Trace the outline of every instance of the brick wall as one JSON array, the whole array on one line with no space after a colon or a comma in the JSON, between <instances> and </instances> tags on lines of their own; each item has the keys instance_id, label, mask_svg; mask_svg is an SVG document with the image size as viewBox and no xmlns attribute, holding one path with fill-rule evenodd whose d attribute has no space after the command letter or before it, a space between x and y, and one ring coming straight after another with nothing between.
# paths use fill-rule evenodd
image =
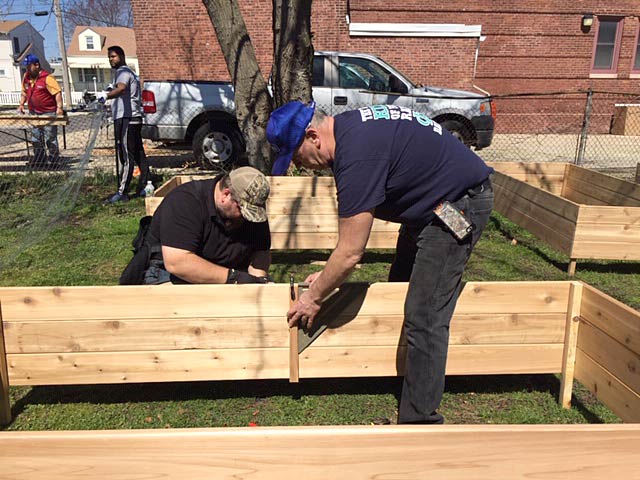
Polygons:
<instances>
[{"instance_id":1,"label":"brick wall","mask_svg":"<svg viewBox=\"0 0 640 480\"><path fill-rule=\"evenodd\" d=\"M377 54L417 83L473 90L475 85L496 95L530 92L548 92L591 88L610 91L639 92L640 79L630 77L640 14L640 2L636 0L531 0L496 1L492 0L452 0L436 5L426 1L350 0L348 13L346 0L317 0L313 2L312 25L314 47L318 50L360 51ZM208 15L201 0L181 0L177 2L161 2L157 0L132 0L138 55L142 77L148 79L228 80L229 76ZM625 17L617 79L598 79L589 77L597 21L588 33L581 30L581 17L585 13ZM352 22L453 23L482 26L483 43L474 38L398 37L350 37L348 31L347 12ZM263 74L268 76L271 66L272 39L271 32L271 0L240 0L242 10ZM563 113L581 103L576 101L539 99L540 108ZM499 100L499 112L514 114L523 110L523 101ZM474 76L476 49L478 57Z\"/></svg>"}]
</instances>

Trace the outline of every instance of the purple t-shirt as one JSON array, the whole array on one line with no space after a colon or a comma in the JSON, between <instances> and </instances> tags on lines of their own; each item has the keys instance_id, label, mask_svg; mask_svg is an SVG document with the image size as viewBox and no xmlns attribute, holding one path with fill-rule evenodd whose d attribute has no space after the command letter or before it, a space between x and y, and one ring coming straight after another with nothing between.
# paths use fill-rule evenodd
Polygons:
<instances>
[{"instance_id":1,"label":"purple t-shirt","mask_svg":"<svg viewBox=\"0 0 640 480\"><path fill-rule=\"evenodd\" d=\"M434 208L444 200L455 201L462 197L468 189L477 185L486 179L493 170L479 157L455 137L425 115L407 108L391 105L374 105L335 116L334 130L336 145L335 159L332 168L337 188L339 217L348 217L375 208L375 217L381 219L413 226L422 226L432 220Z\"/></svg>"}]
</instances>

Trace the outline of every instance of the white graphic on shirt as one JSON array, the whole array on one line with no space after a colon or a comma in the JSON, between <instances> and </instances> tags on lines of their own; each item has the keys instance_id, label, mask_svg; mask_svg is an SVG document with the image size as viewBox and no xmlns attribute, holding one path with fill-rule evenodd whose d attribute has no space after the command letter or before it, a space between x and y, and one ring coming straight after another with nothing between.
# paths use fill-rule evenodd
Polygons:
<instances>
[{"instance_id":1,"label":"white graphic on shirt","mask_svg":"<svg viewBox=\"0 0 640 480\"><path fill-rule=\"evenodd\" d=\"M422 113L413 111L406 107L391 105L372 105L374 106L359 108L362 122L366 122L370 120L377 120L381 119L394 120L417 121L420 125L433 128L435 134L442 135L442 126Z\"/></svg>"}]
</instances>

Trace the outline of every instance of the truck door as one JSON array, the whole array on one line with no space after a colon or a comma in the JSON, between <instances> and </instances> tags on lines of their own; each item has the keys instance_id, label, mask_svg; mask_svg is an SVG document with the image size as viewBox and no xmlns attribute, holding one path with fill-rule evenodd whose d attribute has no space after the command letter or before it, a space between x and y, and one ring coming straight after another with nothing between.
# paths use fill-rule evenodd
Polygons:
<instances>
[{"instance_id":1,"label":"truck door","mask_svg":"<svg viewBox=\"0 0 640 480\"><path fill-rule=\"evenodd\" d=\"M366 69L360 65L361 59L355 57L343 56L339 56L333 60L334 72L336 75L335 82L331 93L332 99L331 105L332 109L332 116L346 111L355 109L372 104L373 100L373 94L370 90L370 80L371 76Z\"/></svg>"},{"instance_id":2,"label":"truck door","mask_svg":"<svg viewBox=\"0 0 640 480\"><path fill-rule=\"evenodd\" d=\"M405 95L407 91L406 86L394 75L378 63L368 58L339 55L338 60L338 87L333 89L332 95L333 99L333 108L335 113L374 104L391 104L409 107L413 106L412 98ZM346 102L345 106L339 105Z\"/></svg>"}]
</instances>

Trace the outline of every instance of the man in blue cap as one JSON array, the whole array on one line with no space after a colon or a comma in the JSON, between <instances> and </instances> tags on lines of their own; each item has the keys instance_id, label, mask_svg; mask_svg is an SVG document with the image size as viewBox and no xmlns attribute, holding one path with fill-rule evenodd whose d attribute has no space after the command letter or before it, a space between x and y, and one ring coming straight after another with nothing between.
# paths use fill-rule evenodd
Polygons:
<instances>
[{"instance_id":1,"label":"man in blue cap","mask_svg":"<svg viewBox=\"0 0 640 480\"><path fill-rule=\"evenodd\" d=\"M21 100L18 109L20 113L25 113L25 104L27 104L29 113L33 115L63 115L61 88L52 74L41 68L39 58L32 54L28 54L24 59L22 63L26 70L22 84ZM34 148L34 157L28 166L35 167L43 167L48 163L52 166L57 166L59 159L59 149L57 137L57 126L36 127L32 128L32 136L31 140ZM45 151L45 145L48 152L48 157Z\"/></svg>"},{"instance_id":2,"label":"man in blue cap","mask_svg":"<svg viewBox=\"0 0 640 480\"><path fill-rule=\"evenodd\" d=\"M374 105L331 117L311 105L291 101L273 112L267 127L267 138L279 155L274 164L272 174L279 175L286 173L290 163L312 169L332 169L337 189L339 232L337 245L323 270L306 278L310 286L288 312L289 326L311 327L325 297L345 280L364 254L374 217L401 224L396 253L389 275L389 281L410 281L405 306L404 329L407 341L407 361L397 423L444 423L444 417L437 412L443 393L450 321L461 289L461 278L468 259L489 218L493 203L493 191L489 177L493 170L461 142L424 114L393 105Z\"/></svg>"}]
</instances>

